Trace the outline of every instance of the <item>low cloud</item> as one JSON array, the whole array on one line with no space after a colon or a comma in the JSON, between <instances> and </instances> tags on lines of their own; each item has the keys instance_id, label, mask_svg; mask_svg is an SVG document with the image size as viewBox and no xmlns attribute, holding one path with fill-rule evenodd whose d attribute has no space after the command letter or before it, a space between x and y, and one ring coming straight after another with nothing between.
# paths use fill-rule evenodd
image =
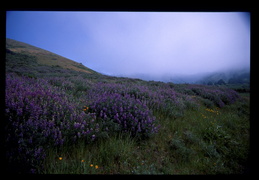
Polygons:
<instances>
[{"instance_id":1,"label":"low cloud","mask_svg":"<svg viewBox=\"0 0 259 180\"><path fill-rule=\"evenodd\" d=\"M92 45L90 49L92 65L97 70L106 72L115 75L130 75L139 73L156 75L171 74L191 74L214 71L225 69L242 67L250 65L250 29L248 19L244 19L245 13L174 13L146 12L130 13L108 12L106 13L91 13L83 15L85 16L92 17L91 23L85 20L85 27L91 35Z\"/></svg>"}]
</instances>

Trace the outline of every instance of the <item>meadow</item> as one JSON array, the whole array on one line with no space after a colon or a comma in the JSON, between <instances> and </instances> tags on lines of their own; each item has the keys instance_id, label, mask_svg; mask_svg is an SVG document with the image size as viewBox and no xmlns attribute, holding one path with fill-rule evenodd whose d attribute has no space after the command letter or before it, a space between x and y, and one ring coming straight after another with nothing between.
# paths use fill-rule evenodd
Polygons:
<instances>
[{"instance_id":1,"label":"meadow","mask_svg":"<svg viewBox=\"0 0 259 180\"><path fill-rule=\"evenodd\" d=\"M6 74L5 105L5 145L7 162L6 171L13 173L69 174L241 174L246 173L248 167L250 119L250 93L240 93L228 88L202 85L186 84L177 84L116 77L74 71L56 66L40 66L27 63L28 69L22 68L16 72L11 67Z\"/></svg>"}]
</instances>

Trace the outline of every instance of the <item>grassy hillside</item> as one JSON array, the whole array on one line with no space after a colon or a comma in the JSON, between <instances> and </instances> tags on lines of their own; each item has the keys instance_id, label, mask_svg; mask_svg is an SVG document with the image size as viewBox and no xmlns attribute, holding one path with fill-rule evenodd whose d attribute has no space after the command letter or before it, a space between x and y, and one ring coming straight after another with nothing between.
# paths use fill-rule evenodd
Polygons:
<instances>
[{"instance_id":1,"label":"grassy hillside","mask_svg":"<svg viewBox=\"0 0 259 180\"><path fill-rule=\"evenodd\" d=\"M53 53L31 45L21 42L6 38L6 47L8 54L9 52L9 58L11 53L12 56L19 55L24 56L28 56L35 59L36 62L40 65L44 65L54 67L61 67L65 69L70 69L76 71L88 73L97 73L92 70L88 68L81 64Z\"/></svg>"},{"instance_id":2,"label":"grassy hillside","mask_svg":"<svg viewBox=\"0 0 259 180\"><path fill-rule=\"evenodd\" d=\"M249 93L239 93L229 88L201 85L164 83L152 81L145 81L137 79L111 77L92 72L77 71L59 66L44 65L40 63L38 55L15 50L7 45L6 56L6 94L5 123L5 145L7 162L6 171L13 173L99 174L242 174L248 172L249 140L249 129L250 99Z\"/></svg>"}]
</instances>

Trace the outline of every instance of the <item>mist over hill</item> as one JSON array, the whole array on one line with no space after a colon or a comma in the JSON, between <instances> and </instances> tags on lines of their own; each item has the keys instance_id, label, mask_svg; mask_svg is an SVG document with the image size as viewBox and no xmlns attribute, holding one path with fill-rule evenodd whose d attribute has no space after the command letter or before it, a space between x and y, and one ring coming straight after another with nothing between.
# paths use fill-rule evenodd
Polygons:
<instances>
[{"instance_id":1,"label":"mist over hill","mask_svg":"<svg viewBox=\"0 0 259 180\"><path fill-rule=\"evenodd\" d=\"M6 67L7 72L17 72L19 73L24 72L30 76L32 76L36 71L39 73L47 73L51 74L54 72L67 71L71 71L84 72L89 74L93 74L106 75L110 76L111 74L99 73L87 67L82 64L48 51L28 44L7 38L6 41L6 60L8 65ZM184 83L193 84L218 85L227 84L241 84L250 85L250 68L240 68L238 69L233 69L211 72L205 72L193 74L177 74L172 72L171 74L165 72L164 74L149 73L149 74L143 72L143 73L134 74L134 73L128 75L118 74L113 76L139 79L147 81L153 81L170 82L178 84L186 84Z\"/></svg>"},{"instance_id":2,"label":"mist over hill","mask_svg":"<svg viewBox=\"0 0 259 180\"><path fill-rule=\"evenodd\" d=\"M180 83L194 83L200 80L201 73L208 73L221 71L225 69L236 69L250 66L250 12L70 12L60 11L36 12L17 11L17 12L7 12L6 33L6 37L28 43L55 53L76 61L100 73L104 73L114 76L135 77L150 80ZM44 58L45 51L37 61L42 63L44 61L50 65L56 65L54 60ZM79 72L79 63L70 67ZM59 66L66 68L63 63L58 63Z\"/></svg>"},{"instance_id":3,"label":"mist over hill","mask_svg":"<svg viewBox=\"0 0 259 180\"><path fill-rule=\"evenodd\" d=\"M211 73L205 76L200 80L196 83L212 85L215 84L222 84L220 83L227 84L244 84L249 85L250 83L250 69L246 68L241 69L233 70L219 72L213 73Z\"/></svg>"},{"instance_id":4,"label":"mist over hill","mask_svg":"<svg viewBox=\"0 0 259 180\"><path fill-rule=\"evenodd\" d=\"M162 75L157 75L147 74L141 73L143 74L134 74L127 76L133 78L137 78L148 81L155 81L170 82L178 84L186 84L184 83L193 84L194 84L217 85L220 80L223 84L223 82L226 84L245 84L249 85L250 83L250 69L248 68L244 68L240 69L236 69L212 72L208 72L192 74L191 75L185 74L170 74L166 73ZM116 75L120 77L126 77L123 75Z\"/></svg>"}]
</instances>

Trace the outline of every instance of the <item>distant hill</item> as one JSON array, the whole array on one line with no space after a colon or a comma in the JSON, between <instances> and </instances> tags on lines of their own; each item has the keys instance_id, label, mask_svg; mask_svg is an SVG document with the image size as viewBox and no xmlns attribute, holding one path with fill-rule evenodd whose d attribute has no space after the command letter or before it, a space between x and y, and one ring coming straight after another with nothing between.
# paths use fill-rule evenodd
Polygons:
<instances>
[{"instance_id":1,"label":"distant hill","mask_svg":"<svg viewBox=\"0 0 259 180\"><path fill-rule=\"evenodd\" d=\"M217 72L209 74L206 76L204 76L200 81L196 82L200 84L213 85L232 84L244 84L249 85L250 83L250 73L249 69L241 69L239 70L235 70L223 72Z\"/></svg>"},{"instance_id":2,"label":"distant hill","mask_svg":"<svg viewBox=\"0 0 259 180\"><path fill-rule=\"evenodd\" d=\"M56 54L40 48L21 42L14 40L6 38L6 71L12 71L13 68L17 71L22 70L20 71L24 70L33 71L30 68L34 67L34 71L36 67L41 66L41 70L46 71L48 71L46 67L59 68L61 68L69 70L73 70L79 72L84 72L90 74L99 74L91 69L86 67L80 63L74 61Z\"/></svg>"}]
</instances>

